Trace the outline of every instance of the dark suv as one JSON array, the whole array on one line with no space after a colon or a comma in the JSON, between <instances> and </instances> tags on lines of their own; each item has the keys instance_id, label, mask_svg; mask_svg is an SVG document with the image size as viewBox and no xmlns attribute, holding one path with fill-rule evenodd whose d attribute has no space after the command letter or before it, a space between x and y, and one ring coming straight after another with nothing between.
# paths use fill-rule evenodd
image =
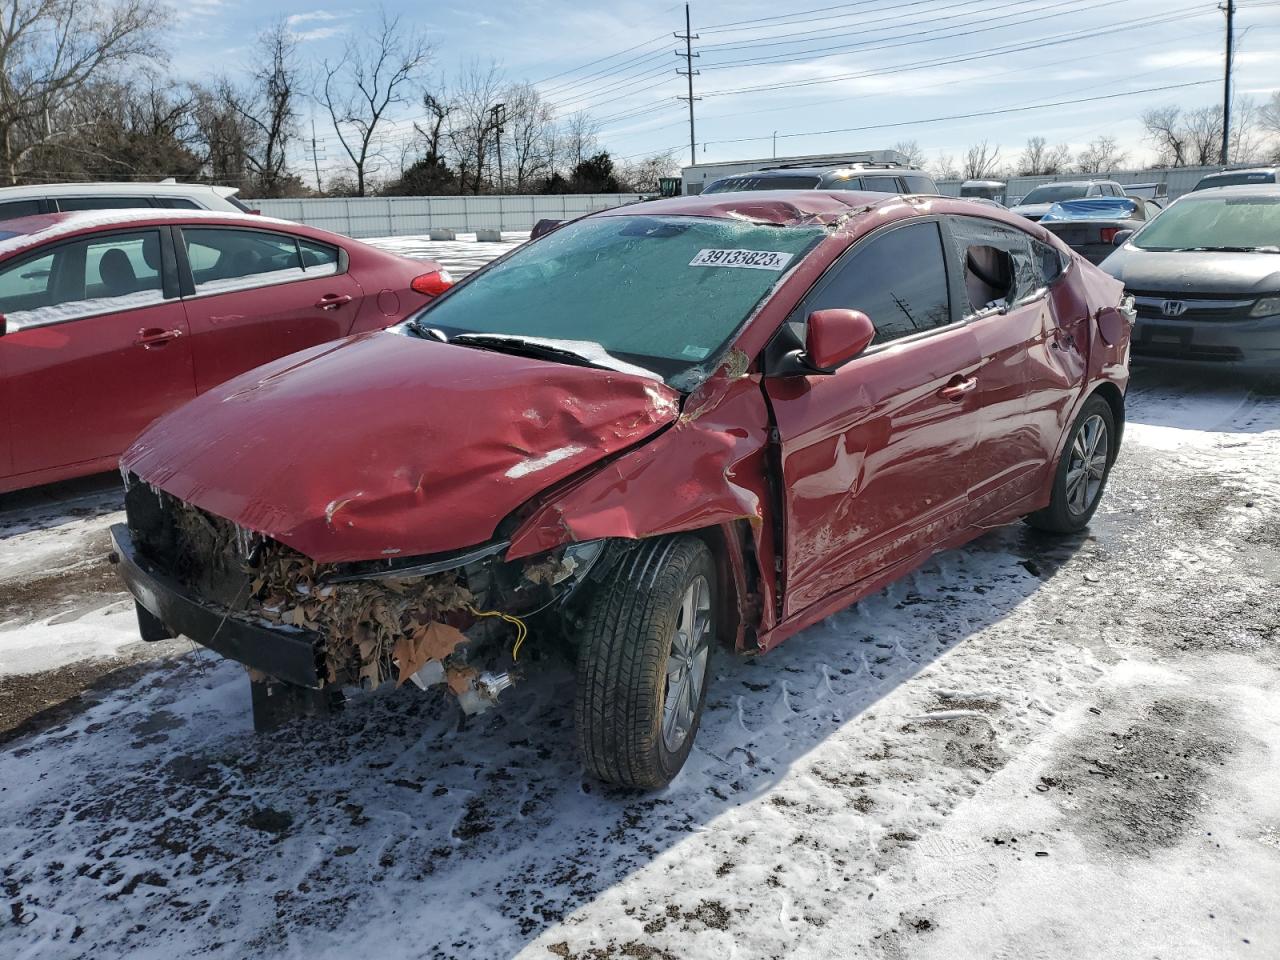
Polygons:
<instances>
[{"instance_id":1,"label":"dark suv","mask_svg":"<svg viewBox=\"0 0 1280 960\"><path fill-rule=\"evenodd\" d=\"M835 168L815 166L780 166L747 173L730 175L713 181L701 192L705 194L763 190L817 189L897 194L938 194L938 189L933 179L921 170L888 163L859 163Z\"/></svg>"}]
</instances>

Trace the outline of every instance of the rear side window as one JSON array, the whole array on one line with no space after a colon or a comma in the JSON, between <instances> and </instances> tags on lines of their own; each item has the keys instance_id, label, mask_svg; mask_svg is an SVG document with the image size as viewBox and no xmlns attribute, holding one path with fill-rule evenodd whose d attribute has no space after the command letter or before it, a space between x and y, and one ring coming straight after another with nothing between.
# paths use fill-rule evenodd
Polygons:
<instances>
[{"instance_id":1,"label":"rear side window","mask_svg":"<svg viewBox=\"0 0 1280 960\"><path fill-rule=\"evenodd\" d=\"M60 197L55 200L59 211L74 211L108 209L125 209L148 208L153 206L151 199L143 196L129 197L86 196L82 197Z\"/></svg>"},{"instance_id":2,"label":"rear side window","mask_svg":"<svg viewBox=\"0 0 1280 960\"><path fill-rule=\"evenodd\" d=\"M1032 240L1033 255L1040 283L1046 287L1054 282L1064 271L1068 262L1067 257L1051 246L1036 240Z\"/></svg>"},{"instance_id":3,"label":"rear side window","mask_svg":"<svg viewBox=\"0 0 1280 960\"><path fill-rule=\"evenodd\" d=\"M156 204L162 208L175 209L205 209L190 199L175 197L158 197L154 199Z\"/></svg>"},{"instance_id":4,"label":"rear side window","mask_svg":"<svg viewBox=\"0 0 1280 960\"><path fill-rule=\"evenodd\" d=\"M1044 286L1032 246L1032 238L1023 232L996 222L976 217L955 216L949 219L960 275L963 279L967 300L964 312L969 316L994 308L1011 305L1031 297Z\"/></svg>"},{"instance_id":5,"label":"rear side window","mask_svg":"<svg viewBox=\"0 0 1280 960\"><path fill-rule=\"evenodd\" d=\"M939 225L935 222L921 222L899 227L859 245L850 258L836 268L804 302L794 320L801 320L814 310L836 308L861 310L871 319L877 330L875 343L887 342L919 332L947 325L951 322L951 308L946 265Z\"/></svg>"},{"instance_id":6,"label":"rear side window","mask_svg":"<svg viewBox=\"0 0 1280 960\"><path fill-rule=\"evenodd\" d=\"M908 192L914 193L931 194L937 194L937 188L932 179L925 175L912 173L903 173L901 178L905 185Z\"/></svg>"},{"instance_id":7,"label":"rear side window","mask_svg":"<svg viewBox=\"0 0 1280 960\"><path fill-rule=\"evenodd\" d=\"M308 277L337 273L339 262L339 252L337 248L324 244L308 240L298 239L298 245L300 250L303 269Z\"/></svg>"},{"instance_id":8,"label":"rear side window","mask_svg":"<svg viewBox=\"0 0 1280 960\"><path fill-rule=\"evenodd\" d=\"M864 175L862 178L864 191L894 194L899 193L901 189L896 176L872 175Z\"/></svg>"},{"instance_id":9,"label":"rear side window","mask_svg":"<svg viewBox=\"0 0 1280 960\"><path fill-rule=\"evenodd\" d=\"M706 187L702 192L709 194L746 191L773 190L814 189L819 184L819 179L811 175L781 175L768 177L750 176L727 178L715 181Z\"/></svg>"},{"instance_id":10,"label":"rear side window","mask_svg":"<svg viewBox=\"0 0 1280 960\"><path fill-rule=\"evenodd\" d=\"M0 269L0 312L6 315L10 331L149 306L164 300L161 272L160 235L150 229L62 244L47 253L38 253Z\"/></svg>"},{"instance_id":11,"label":"rear side window","mask_svg":"<svg viewBox=\"0 0 1280 960\"><path fill-rule=\"evenodd\" d=\"M184 227L182 233L197 294L219 293L303 279L307 274L304 270L298 244L294 237L267 231Z\"/></svg>"},{"instance_id":12,"label":"rear side window","mask_svg":"<svg viewBox=\"0 0 1280 960\"><path fill-rule=\"evenodd\" d=\"M36 215L40 213L40 201L35 199L4 202L0 204L0 220Z\"/></svg>"}]
</instances>

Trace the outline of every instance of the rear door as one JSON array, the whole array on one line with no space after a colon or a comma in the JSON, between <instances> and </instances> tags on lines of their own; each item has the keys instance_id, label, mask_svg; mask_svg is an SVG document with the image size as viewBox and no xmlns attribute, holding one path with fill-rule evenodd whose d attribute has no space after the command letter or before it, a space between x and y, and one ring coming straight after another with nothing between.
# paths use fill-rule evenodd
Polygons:
<instances>
[{"instance_id":1,"label":"rear door","mask_svg":"<svg viewBox=\"0 0 1280 960\"><path fill-rule=\"evenodd\" d=\"M957 530L967 507L968 461L977 435L976 374L979 363L973 333L953 314L953 279L949 271L937 218L894 225L865 238L832 267L796 311L782 335L803 336L804 319L817 308L862 309L877 327L877 340L868 351L828 376L769 378L765 387L774 413L782 464L785 517L784 616L792 616L824 597L933 546Z\"/></svg>"},{"instance_id":2,"label":"rear door","mask_svg":"<svg viewBox=\"0 0 1280 960\"><path fill-rule=\"evenodd\" d=\"M275 230L187 225L180 229L179 258L185 260L184 303L193 338L197 388L201 392L247 370L287 354L348 334L364 294L360 286L347 272L347 256L340 248Z\"/></svg>"},{"instance_id":3,"label":"rear door","mask_svg":"<svg viewBox=\"0 0 1280 960\"><path fill-rule=\"evenodd\" d=\"M963 279L961 310L977 342L980 360L975 398L980 420L971 466L970 507L972 521L980 522L1037 491L1044 459L1042 440L1028 413L1032 402L1028 390L1049 388L1031 368L1044 361L1046 343L1054 326L1048 292L1035 262L1030 235L983 217L953 216L947 218L955 267Z\"/></svg>"},{"instance_id":4,"label":"rear door","mask_svg":"<svg viewBox=\"0 0 1280 960\"><path fill-rule=\"evenodd\" d=\"M27 474L118 455L153 418L194 396L194 379L189 336L176 282L176 265L167 227L100 233L51 245L5 263L0 269L0 311L6 315L8 332L0 340L0 365L12 435L12 474Z\"/></svg>"}]
</instances>

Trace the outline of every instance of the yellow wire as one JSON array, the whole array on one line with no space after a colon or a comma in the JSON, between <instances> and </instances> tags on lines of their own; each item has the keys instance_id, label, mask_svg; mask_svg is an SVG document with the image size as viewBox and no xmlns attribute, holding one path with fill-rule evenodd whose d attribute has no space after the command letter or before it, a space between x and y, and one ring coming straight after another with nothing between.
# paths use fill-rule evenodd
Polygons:
<instances>
[{"instance_id":1,"label":"yellow wire","mask_svg":"<svg viewBox=\"0 0 1280 960\"><path fill-rule=\"evenodd\" d=\"M518 617L499 611L482 611L470 604L465 605L471 614L478 617L496 617L516 627L516 639L512 648L512 654L513 662L518 660L519 652L528 635L528 628L524 621Z\"/></svg>"}]
</instances>

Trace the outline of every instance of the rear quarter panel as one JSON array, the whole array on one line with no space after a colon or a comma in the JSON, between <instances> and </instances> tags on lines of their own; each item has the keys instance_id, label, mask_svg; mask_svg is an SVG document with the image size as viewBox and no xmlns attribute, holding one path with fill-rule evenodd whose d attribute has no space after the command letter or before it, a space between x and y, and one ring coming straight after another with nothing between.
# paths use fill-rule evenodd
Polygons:
<instances>
[{"instance_id":1,"label":"rear quarter panel","mask_svg":"<svg viewBox=\"0 0 1280 960\"><path fill-rule=\"evenodd\" d=\"M348 245L349 272L364 290L364 298L351 332L358 333L379 329L400 321L430 302L432 298L412 290L410 285L414 278L442 269L440 264L431 260L412 260L379 250L367 245Z\"/></svg>"}]
</instances>

